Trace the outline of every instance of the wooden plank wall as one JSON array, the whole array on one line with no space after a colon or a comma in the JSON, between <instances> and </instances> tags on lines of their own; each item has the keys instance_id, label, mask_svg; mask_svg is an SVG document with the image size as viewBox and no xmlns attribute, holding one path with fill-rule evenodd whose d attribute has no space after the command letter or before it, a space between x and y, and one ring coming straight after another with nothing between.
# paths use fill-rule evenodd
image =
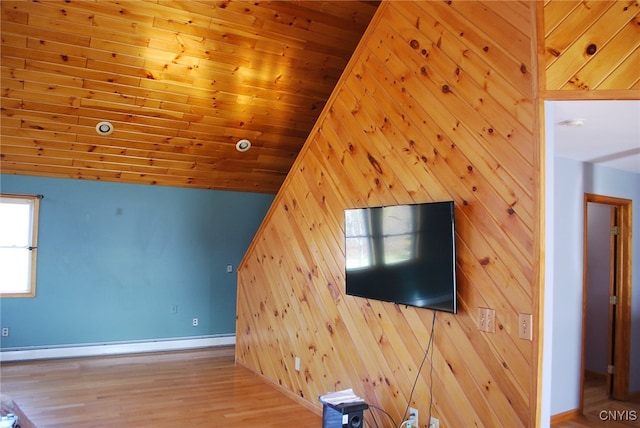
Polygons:
<instances>
[{"instance_id":1,"label":"wooden plank wall","mask_svg":"<svg viewBox=\"0 0 640 428\"><path fill-rule=\"evenodd\" d=\"M413 2L384 2L286 180L239 269L236 359L310 405L319 409L318 396L328 391L352 388L370 403L388 412L399 426L408 404L419 409L421 425L426 428L430 409L443 426L532 426L536 405L536 329L533 342L518 338L518 313L536 313L539 263L537 257L539 141L536 84L535 2ZM434 312L345 296L343 209L351 207L373 206L451 199L456 203L459 300L459 314L438 313L432 330ZM496 334L477 331L477 308L496 309ZM380 426L391 426L383 413L373 411ZM424 367L420 367L432 333L434 342ZM301 371L294 371L294 357L301 357Z\"/></svg>"},{"instance_id":2,"label":"wooden plank wall","mask_svg":"<svg viewBox=\"0 0 640 428\"><path fill-rule=\"evenodd\" d=\"M597 96L595 91L614 90L635 90L635 98L639 96L640 83L640 5L638 1L547 1L544 6L544 57L546 84L546 89L569 92L574 99L580 91L587 96Z\"/></svg>"}]
</instances>

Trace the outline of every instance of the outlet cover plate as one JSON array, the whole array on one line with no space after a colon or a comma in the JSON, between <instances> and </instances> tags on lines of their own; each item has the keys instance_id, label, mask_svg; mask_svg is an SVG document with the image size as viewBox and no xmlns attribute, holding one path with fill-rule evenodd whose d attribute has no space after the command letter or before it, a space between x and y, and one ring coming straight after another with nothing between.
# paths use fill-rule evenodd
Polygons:
<instances>
[{"instance_id":1,"label":"outlet cover plate","mask_svg":"<svg viewBox=\"0 0 640 428\"><path fill-rule=\"evenodd\" d=\"M300 371L301 369L301 364L300 357L296 356L294 366L296 371Z\"/></svg>"},{"instance_id":2,"label":"outlet cover plate","mask_svg":"<svg viewBox=\"0 0 640 428\"><path fill-rule=\"evenodd\" d=\"M411 426L414 427L418 428L419 426L419 416L418 409L411 407L409 409L409 418L408 418L411 422Z\"/></svg>"}]
</instances>

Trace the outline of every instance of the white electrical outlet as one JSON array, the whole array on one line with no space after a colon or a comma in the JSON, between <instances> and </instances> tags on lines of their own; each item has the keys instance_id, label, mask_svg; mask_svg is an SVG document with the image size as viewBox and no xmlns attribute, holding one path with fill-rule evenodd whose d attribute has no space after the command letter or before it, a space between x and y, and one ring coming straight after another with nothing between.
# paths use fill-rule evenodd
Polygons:
<instances>
[{"instance_id":1,"label":"white electrical outlet","mask_svg":"<svg viewBox=\"0 0 640 428\"><path fill-rule=\"evenodd\" d=\"M193 318L192 320L192 324L195 328L196 327L199 325L199 319L197 318Z\"/></svg>"},{"instance_id":2,"label":"white electrical outlet","mask_svg":"<svg viewBox=\"0 0 640 428\"><path fill-rule=\"evenodd\" d=\"M439 428L439 419L435 418L436 417L431 417L430 420L429 428Z\"/></svg>"},{"instance_id":3,"label":"white electrical outlet","mask_svg":"<svg viewBox=\"0 0 640 428\"><path fill-rule=\"evenodd\" d=\"M4 337L8 337L9 335L9 327L3 327L1 331L1 336Z\"/></svg>"},{"instance_id":4,"label":"white electrical outlet","mask_svg":"<svg viewBox=\"0 0 640 428\"><path fill-rule=\"evenodd\" d=\"M411 422L411 426L414 427L418 428L419 424L418 409L411 407L409 409L409 416L408 420Z\"/></svg>"},{"instance_id":5,"label":"white electrical outlet","mask_svg":"<svg viewBox=\"0 0 640 428\"><path fill-rule=\"evenodd\" d=\"M296 356L295 359L295 369L296 371L300 371L301 369L301 364L300 357Z\"/></svg>"},{"instance_id":6,"label":"white electrical outlet","mask_svg":"<svg viewBox=\"0 0 640 428\"><path fill-rule=\"evenodd\" d=\"M226 268L226 272L228 273L232 273L233 271L233 266L231 264L227 264Z\"/></svg>"}]
</instances>

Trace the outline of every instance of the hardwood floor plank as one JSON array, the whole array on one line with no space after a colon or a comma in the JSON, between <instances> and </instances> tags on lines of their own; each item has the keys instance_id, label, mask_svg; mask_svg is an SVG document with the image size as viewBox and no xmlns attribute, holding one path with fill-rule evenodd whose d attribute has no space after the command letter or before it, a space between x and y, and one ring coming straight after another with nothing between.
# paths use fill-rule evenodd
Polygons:
<instances>
[{"instance_id":1,"label":"hardwood floor plank","mask_svg":"<svg viewBox=\"0 0 640 428\"><path fill-rule=\"evenodd\" d=\"M640 427L640 396L635 395L631 400L627 401L610 400L606 390L606 378L594 376L586 375L585 379L584 400L584 414L573 418L552 424L550 428L575 428L598 427L616 428L631 427Z\"/></svg>"},{"instance_id":2,"label":"hardwood floor plank","mask_svg":"<svg viewBox=\"0 0 640 428\"><path fill-rule=\"evenodd\" d=\"M17 403L38 428L123 426L171 428L179 426L216 427L254 426L280 428L294 426L321 426L321 417L287 397L248 369L235 363L234 349L226 347L190 351L27 362L3 363L0 368L2 394L7 394Z\"/></svg>"}]
</instances>

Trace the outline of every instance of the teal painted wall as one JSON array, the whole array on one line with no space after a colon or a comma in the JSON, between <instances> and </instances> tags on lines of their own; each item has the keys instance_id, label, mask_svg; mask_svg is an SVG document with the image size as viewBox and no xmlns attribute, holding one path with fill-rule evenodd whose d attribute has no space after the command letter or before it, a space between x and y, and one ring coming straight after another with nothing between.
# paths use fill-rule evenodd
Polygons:
<instances>
[{"instance_id":1,"label":"teal painted wall","mask_svg":"<svg viewBox=\"0 0 640 428\"><path fill-rule=\"evenodd\" d=\"M37 280L37 296L31 299L0 298L0 326L10 328L10 336L1 338L0 347L6 349L41 346L161 339L235 333L236 293L236 269L272 202L274 195L112 183L93 181L2 175L0 179L0 191L8 193L41 194ZM226 273L227 264L233 264L234 273ZM193 327L191 320L199 317L199 327ZM171 310L177 304L177 314Z\"/></svg>"}]
</instances>

